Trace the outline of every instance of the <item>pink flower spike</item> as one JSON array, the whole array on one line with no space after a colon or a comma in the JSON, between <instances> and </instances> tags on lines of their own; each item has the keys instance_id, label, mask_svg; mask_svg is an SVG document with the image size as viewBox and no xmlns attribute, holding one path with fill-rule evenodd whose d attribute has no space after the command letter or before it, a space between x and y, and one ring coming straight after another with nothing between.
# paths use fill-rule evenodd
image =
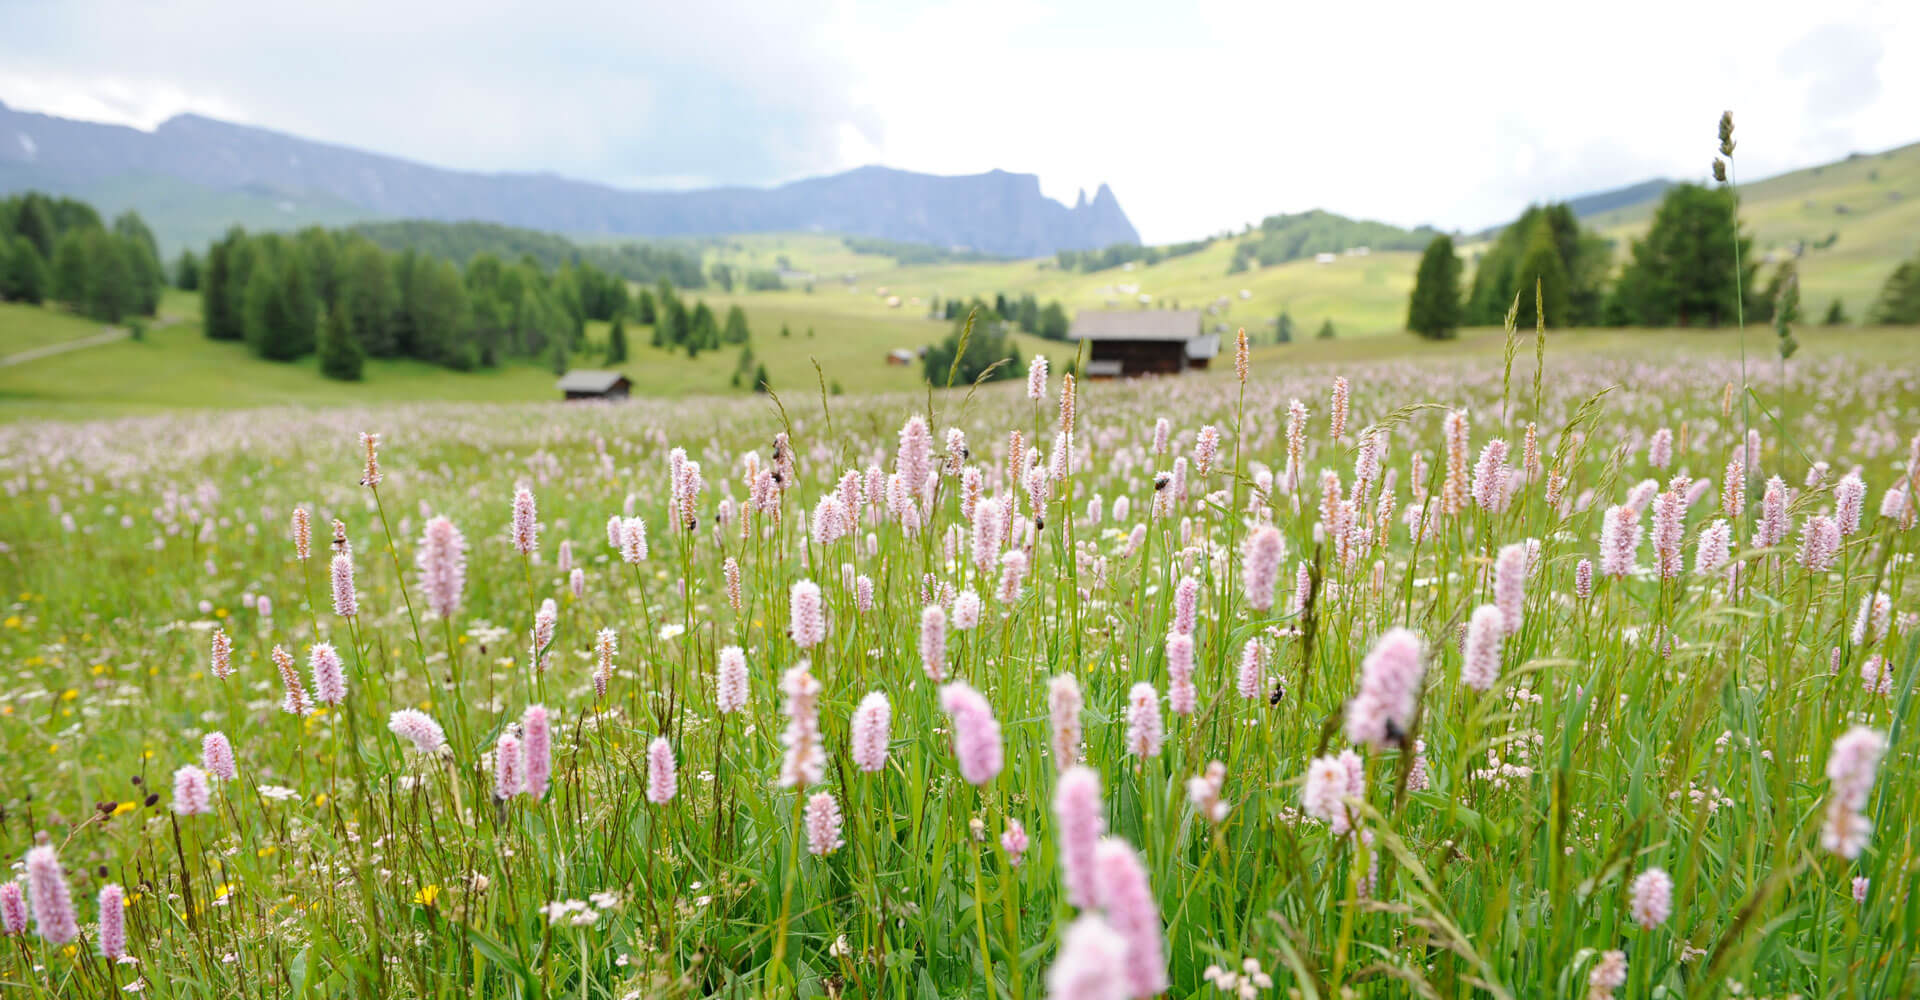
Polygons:
<instances>
[{"instance_id":1,"label":"pink flower spike","mask_svg":"<svg viewBox=\"0 0 1920 1000\"><path fill-rule=\"evenodd\" d=\"M738 646L727 646L718 651L715 690L716 709L723 715L743 711L749 699L749 678L744 651Z\"/></svg>"},{"instance_id":2,"label":"pink flower spike","mask_svg":"<svg viewBox=\"0 0 1920 1000\"><path fill-rule=\"evenodd\" d=\"M313 684L313 695L320 704L337 705L346 699L346 684L342 661L331 643L319 643L311 648L309 663Z\"/></svg>"},{"instance_id":3,"label":"pink flower spike","mask_svg":"<svg viewBox=\"0 0 1920 1000\"><path fill-rule=\"evenodd\" d=\"M1019 867L1031 843L1023 824L1018 820L1009 818L1000 840L1000 845L1007 855L1010 867Z\"/></svg>"},{"instance_id":4,"label":"pink flower spike","mask_svg":"<svg viewBox=\"0 0 1920 1000\"><path fill-rule=\"evenodd\" d=\"M936 603L923 608L920 623L919 648L925 674L932 682L941 683L946 679L945 654L947 617L945 611Z\"/></svg>"},{"instance_id":5,"label":"pink flower spike","mask_svg":"<svg viewBox=\"0 0 1920 1000\"><path fill-rule=\"evenodd\" d=\"M335 554L332 559L330 571L334 613L341 617L352 618L358 614L357 597L354 581L354 567L351 554L343 551Z\"/></svg>"},{"instance_id":6,"label":"pink flower spike","mask_svg":"<svg viewBox=\"0 0 1920 1000\"><path fill-rule=\"evenodd\" d=\"M1528 575L1528 551L1524 542L1502 546L1495 561L1495 601L1502 616L1502 635L1517 634L1524 622L1525 581Z\"/></svg>"},{"instance_id":7,"label":"pink flower spike","mask_svg":"<svg viewBox=\"0 0 1920 1000\"><path fill-rule=\"evenodd\" d=\"M510 526L511 539L515 549L524 557L529 557L538 549L538 538L541 528L537 518L537 509L535 499L530 489L525 484L516 487L512 503L512 514Z\"/></svg>"},{"instance_id":8,"label":"pink flower spike","mask_svg":"<svg viewBox=\"0 0 1920 1000\"><path fill-rule=\"evenodd\" d=\"M1650 930L1667 921L1672 913L1673 880L1666 871L1658 867L1651 867L1637 875L1630 886L1631 912L1634 920L1644 929Z\"/></svg>"},{"instance_id":9,"label":"pink flower spike","mask_svg":"<svg viewBox=\"0 0 1920 1000\"><path fill-rule=\"evenodd\" d=\"M1049 1000L1128 1000L1129 987L1123 973L1123 965L1129 946L1100 915L1087 913L1079 917L1064 930L1056 959L1048 969L1046 979Z\"/></svg>"},{"instance_id":10,"label":"pink flower spike","mask_svg":"<svg viewBox=\"0 0 1920 1000\"><path fill-rule=\"evenodd\" d=\"M809 852L815 856L826 856L845 844L841 835L842 815L836 799L831 793L822 791L813 794L807 801L804 816Z\"/></svg>"},{"instance_id":11,"label":"pink flower spike","mask_svg":"<svg viewBox=\"0 0 1920 1000\"><path fill-rule=\"evenodd\" d=\"M521 742L518 736L509 731L501 734L497 741L493 756L495 784L495 796L497 800L506 801L526 791L525 758Z\"/></svg>"},{"instance_id":12,"label":"pink flower spike","mask_svg":"<svg viewBox=\"0 0 1920 1000\"><path fill-rule=\"evenodd\" d=\"M1050 750L1056 770L1065 771L1079 762L1082 735L1081 714L1084 708L1084 701L1077 679L1068 673L1051 678L1049 682L1048 704L1051 731Z\"/></svg>"},{"instance_id":13,"label":"pink flower spike","mask_svg":"<svg viewBox=\"0 0 1920 1000\"><path fill-rule=\"evenodd\" d=\"M820 587L811 581L802 579L793 584L790 594L790 631L793 642L803 650L810 649L825 640L826 624Z\"/></svg>"},{"instance_id":14,"label":"pink flower spike","mask_svg":"<svg viewBox=\"0 0 1920 1000\"><path fill-rule=\"evenodd\" d=\"M1000 773L1005 760L1000 727L986 698L964 682L955 682L942 687L940 693L941 706L952 718L954 751L963 779L977 786L988 784Z\"/></svg>"},{"instance_id":15,"label":"pink flower spike","mask_svg":"<svg viewBox=\"0 0 1920 1000\"><path fill-rule=\"evenodd\" d=\"M32 913L38 935L50 945L59 946L75 940L79 935L79 928L67 878L54 848L46 844L30 848L25 857L25 866Z\"/></svg>"},{"instance_id":16,"label":"pink flower spike","mask_svg":"<svg viewBox=\"0 0 1920 1000\"><path fill-rule=\"evenodd\" d=\"M444 732L438 723L424 712L417 709L407 708L391 712L388 725L391 732L411 743L414 749L422 754L437 755L446 744Z\"/></svg>"},{"instance_id":17,"label":"pink flower spike","mask_svg":"<svg viewBox=\"0 0 1920 1000\"><path fill-rule=\"evenodd\" d=\"M852 721L850 738L852 758L859 770L870 773L878 772L885 768L891 735L892 710L889 700L883 692L875 691L866 695L855 710Z\"/></svg>"},{"instance_id":18,"label":"pink flower spike","mask_svg":"<svg viewBox=\"0 0 1920 1000\"><path fill-rule=\"evenodd\" d=\"M1236 676L1236 693L1245 700L1256 700L1266 693L1266 648L1258 636L1247 640L1243 647Z\"/></svg>"},{"instance_id":19,"label":"pink flower spike","mask_svg":"<svg viewBox=\"0 0 1920 1000\"><path fill-rule=\"evenodd\" d=\"M1191 634L1175 631L1166 637L1165 650L1169 679L1169 709L1177 715L1192 715L1197 707L1197 690L1193 679L1194 667L1194 641Z\"/></svg>"},{"instance_id":20,"label":"pink flower spike","mask_svg":"<svg viewBox=\"0 0 1920 1000\"><path fill-rule=\"evenodd\" d=\"M202 739L202 766L209 775L218 780L229 781L238 779L234 752L228 737L222 732L207 732Z\"/></svg>"},{"instance_id":21,"label":"pink flower spike","mask_svg":"<svg viewBox=\"0 0 1920 1000\"><path fill-rule=\"evenodd\" d=\"M21 883L16 880L0 881L0 934L7 936L15 936L23 934L27 928L29 917L27 905Z\"/></svg>"},{"instance_id":22,"label":"pink flower spike","mask_svg":"<svg viewBox=\"0 0 1920 1000\"><path fill-rule=\"evenodd\" d=\"M1168 990L1168 983L1161 915L1149 884L1147 871L1137 851L1124 840L1110 836L1099 843L1095 852L1096 879L1099 901L1109 922L1127 946L1120 963L1131 996L1138 998L1153 997Z\"/></svg>"},{"instance_id":23,"label":"pink flower spike","mask_svg":"<svg viewBox=\"0 0 1920 1000\"><path fill-rule=\"evenodd\" d=\"M1163 722L1159 709L1157 691L1152 684L1144 681L1134 685L1128 695L1126 743L1127 752L1142 759L1156 756L1161 752L1164 736Z\"/></svg>"},{"instance_id":24,"label":"pink flower spike","mask_svg":"<svg viewBox=\"0 0 1920 1000\"><path fill-rule=\"evenodd\" d=\"M1467 687L1480 691L1490 690L1498 679L1501 667L1501 637L1506 619L1500 608L1493 605L1483 605L1475 610L1468 624L1460 674L1461 682Z\"/></svg>"},{"instance_id":25,"label":"pink flower spike","mask_svg":"<svg viewBox=\"0 0 1920 1000\"><path fill-rule=\"evenodd\" d=\"M231 639L223 629L215 629L211 642L211 650L209 671L215 678L224 680L232 676L235 672L231 662L232 648Z\"/></svg>"},{"instance_id":26,"label":"pink flower spike","mask_svg":"<svg viewBox=\"0 0 1920 1000\"><path fill-rule=\"evenodd\" d=\"M416 566L429 610L435 617L450 619L461 604L466 578L466 541L457 527L445 516L437 516L427 521L416 557Z\"/></svg>"},{"instance_id":27,"label":"pink flower spike","mask_svg":"<svg viewBox=\"0 0 1920 1000\"><path fill-rule=\"evenodd\" d=\"M652 804L663 805L672 801L677 791L677 767L671 743L665 737L658 737L651 741L648 750L648 778L647 799Z\"/></svg>"},{"instance_id":28,"label":"pink flower spike","mask_svg":"<svg viewBox=\"0 0 1920 1000\"><path fill-rule=\"evenodd\" d=\"M176 815L185 816L203 815L212 812L211 791L207 773L197 766L185 765L175 771L173 777L173 797L172 810Z\"/></svg>"},{"instance_id":29,"label":"pink flower spike","mask_svg":"<svg viewBox=\"0 0 1920 1000\"><path fill-rule=\"evenodd\" d=\"M1176 586L1174 597L1174 622L1172 631L1183 634L1190 635L1194 632L1197 621L1198 602L1200 586L1198 581L1191 576L1183 578Z\"/></svg>"},{"instance_id":30,"label":"pink flower spike","mask_svg":"<svg viewBox=\"0 0 1920 1000\"><path fill-rule=\"evenodd\" d=\"M1408 629L1396 627L1383 634L1363 661L1360 689L1346 707L1346 734L1354 743L1377 747L1400 743L1405 738L1420 696L1424 669L1424 650L1420 637Z\"/></svg>"},{"instance_id":31,"label":"pink flower spike","mask_svg":"<svg viewBox=\"0 0 1920 1000\"><path fill-rule=\"evenodd\" d=\"M536 800L544 798L551 776L551 731L548 711L543 705L534 705L527 708L522 717L523 749L525 760L524 773L527 793Z\"/></svg>"},{"instance_id":32,"label":"pink flower spike","mask_svg":"<svg viewBox=\"0 0 1920 1000\"><path fill-rule=\"evenodd\" d=\"M125 893L121 886L109 883L100 889L97 898L99 921L98 943L101 956L111 962L118 961L127 954L127 937L125 925Z\"/></svg>"},{"instance_id":33,"label":"pink flower spike","mask_svg":"<svg viewBox=\"0 0 1920 1000\"><path fill-rule=\"evenodd\" d=\"M787 749L776 785L783 788L804 787L823 781L825 770L825 752L821 741L818 701L822 685L811 675L809 662L802 661L784 673L780 689L787 696L784 710L790 722L780 738Z\"/></svg>"},{"instance_id":34,"label":"pink flower spike","mask_svg":"<svg viewBox=\"0 0 1920 1000\"><path fill-rule=\"evenodd\" d=\"M1094 857L1096 848L1105 830L1104 812L1100 778L1097 772L1085 766L1073 766L1060 775L1052 801L1062 880L1069 904L1084 910L1097 904Z\"/></svg>"}]
</instances>

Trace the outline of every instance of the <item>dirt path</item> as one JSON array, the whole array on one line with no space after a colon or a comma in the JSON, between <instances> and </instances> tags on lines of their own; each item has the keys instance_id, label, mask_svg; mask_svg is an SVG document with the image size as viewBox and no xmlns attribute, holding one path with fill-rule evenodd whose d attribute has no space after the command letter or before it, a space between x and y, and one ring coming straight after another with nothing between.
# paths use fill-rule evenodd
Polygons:
<instances>
[{"instance_id":1,"label":"dirt path","mask_svg":"<svg viewBox=\"0 0 1920 1000\"><path fill-rule=\"evenodd\" d=\"M95 335L32 349L0 357L0 367L9 367L72 351L104 345L126 339L130 334L129 330L119 327L107 327ZM163 315L150 325L149 329L160 329L179 321L179 316Z\"/></svg>"},{"instance_id":2,"label":"dirt path","mask_svg":"<svg viewBox=\"0 0 1920 1000\"><path fill-rule=\"evenodd\" d=\"M12 366L71 351L83 349L115 342L129 337L128 330L118 328L108 328L97 334L70 341L45 346L0 357L0 367Z\"/></svg>"}]
</instances>

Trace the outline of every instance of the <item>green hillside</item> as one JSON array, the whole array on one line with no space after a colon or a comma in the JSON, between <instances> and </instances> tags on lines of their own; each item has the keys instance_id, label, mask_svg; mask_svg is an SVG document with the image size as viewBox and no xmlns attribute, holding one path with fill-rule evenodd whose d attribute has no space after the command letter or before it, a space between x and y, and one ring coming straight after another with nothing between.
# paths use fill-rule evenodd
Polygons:
<instances>
[{"instance_id":1,"label":"green hillside","mask_svg":"<svg viewBox=\"0 0 1920 1000\"><path fill-rule=\"evenodd\" d=\"M1069 310L1142 307L1140 296L1149 296L1147 307L1213 308L1207 321L1230 330L1243 325L1258 339L1270 336L1275 319L1285 308L1295 321L1296 337L1332 318L1341 336L1394 332L1402 326L1417 253L1393 252L1339 257L1328 265L1305 259L1230 274L1237 240L1218 240L1203 250L1150 265L1136 264L1088 273L1062 270L1053 258L902 267L892 257L851 253L834 237L790 234L760 237L709 252L709 258L736 266L770 267L784 256L794 269L816 274L811 293L799 288L737 296L744 305L800 300L809 302L780 306L854 316L924 316L937 300L1031 293L1043 303L1056 300Z\"/></svg>"},{"instance_id":2,"label":"green hillside","mask_svg":"<svg viewBox=\"0 0 1920 1000\"><path fill-rule=\"evenodd\" d=\"M1899 262L1920 253L1920 142L1880 153L1856 155L1842 161L1740 185L1742 221L1767 263L1790 257L1796 244L1804 249L1798 265L1804 306L1817 315L1837 296L1856 320L1864 314L1885 280ZM1624 259L1630 240L1645 233L1657 200L1594 216L1584 221L1616 241L1616 261ZM1764 263L1760 275L1763 281L1771 269Z\"/></svg>"},{"instance_id":3,"label":"green hillside","mask_svg":"<svg viewBox=\"0 0 1920 1000\"><path fill-rule=\"evenodd\" d=\"M0 162L0 190L18 191L35 190L73 197L90 203L107 218L137 208L155 233L164 259L170 260L185 248L199 252L234 224L252 230L290 231L310 225L336 227L373 218L366 209L325 196L303 193L296 195L266 190L220 191L157 174L118 177L73 179L30 165Z\"/></svg>"}]
</instances>

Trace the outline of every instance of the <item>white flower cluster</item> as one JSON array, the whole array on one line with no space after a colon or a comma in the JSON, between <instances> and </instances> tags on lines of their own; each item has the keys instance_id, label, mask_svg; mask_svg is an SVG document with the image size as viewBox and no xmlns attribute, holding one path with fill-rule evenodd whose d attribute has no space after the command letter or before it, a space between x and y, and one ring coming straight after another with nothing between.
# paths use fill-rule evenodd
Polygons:
<instances>
[{"instance_id":1,"label":"white flower cluster","mask_svg":"<svg viewBox=\"0 0 1920 1000\"><path fill-rule=\"evenodd\" d=\"M1245 958L1239 972L1227 970L1217 966L1209 966L1204 973L1204 978L1222 991L1234 994L1242 1000L1253 1000L1260 991L1271 989L1273 985L1271 977L1263 971L1260 962L1253 958Z\"/></svg>"}]
</instances>

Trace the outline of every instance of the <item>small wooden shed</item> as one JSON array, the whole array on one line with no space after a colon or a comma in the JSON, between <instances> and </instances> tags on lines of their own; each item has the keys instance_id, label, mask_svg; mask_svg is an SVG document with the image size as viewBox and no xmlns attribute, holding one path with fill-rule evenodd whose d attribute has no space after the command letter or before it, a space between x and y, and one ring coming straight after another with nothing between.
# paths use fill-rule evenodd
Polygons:
<instances>
[{"instance_id":1,"label":"small wooden shed","mask_svg":"<svg viewBox=\"0 0 1920 1000\"><path fill-rule=\"evenodd\" d=\"M1077 313L1068 333L1069 339L1089 342L1084 374L1091 378L1113 378L1152 374L1177 374L1190 369L1206 369L1220 350L1220 335L1202 332L1202 318L1199 310L1138 309L1134 310L1084 310Z\"/></svg>"},{"instance_id":2,"label":"small wooden shed","mask_svg":"<svg viewBox=\"0 0 1920 1000\"><path fill-rule=\"evenodd\" d=\"M589 370L572 370L562 376L555 385L563 392L565 400L623 400L629 398L632 382L620 372Z\"/></svg>"}]
</instances>

